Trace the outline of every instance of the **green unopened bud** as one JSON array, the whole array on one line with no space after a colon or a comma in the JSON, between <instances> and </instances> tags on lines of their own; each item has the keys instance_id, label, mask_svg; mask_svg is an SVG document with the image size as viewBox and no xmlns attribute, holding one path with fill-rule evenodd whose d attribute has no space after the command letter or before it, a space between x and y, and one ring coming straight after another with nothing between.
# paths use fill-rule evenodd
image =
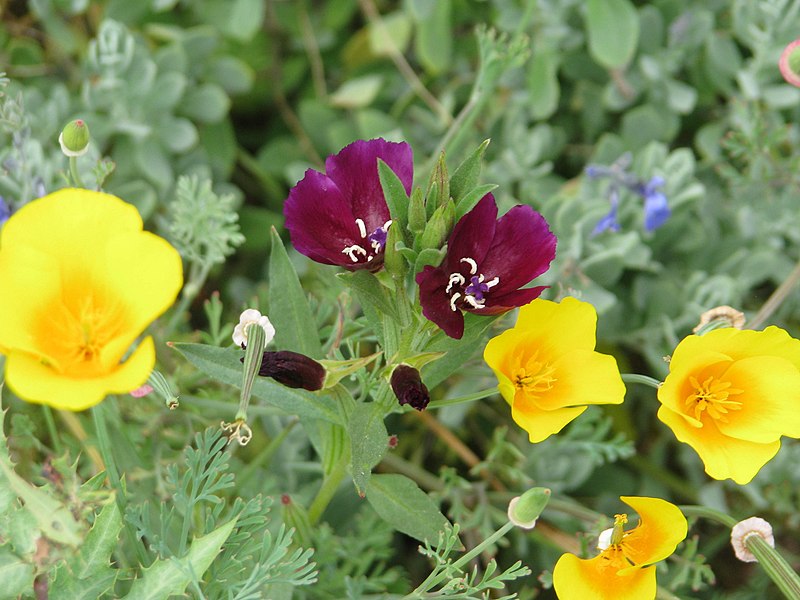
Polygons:
<instances>
[{"instance_id":1,"label":"green unopened bud","mask_svg":"<svg viewBox=\"0 0 800 600\"><path fill-rule=\"evenodd\" d=\"M167 407L171 410L178 408L179 404L178 396L173 392L171 387L163 374L156 370L153 370L150 375L147 382L153 389L155 391L160 394L165 401Z\"/></svg>"},{"instance_id":2,"label":"green unopened bud","mask_svg":"<svg viewBox=\"0 0 800 600\"><path fill-rule=\"evenodd\" d=\"M250 322L245 325L244 329L244 333L247 343L243 360L244 365L243 369L239 408L236 415L236 420L246 421L247 417L247 408L249 404L254 379L259 374L259 370L261 366L262 356L267 343L267 335L263 326L256 322Z\"/></svg>"},{"instance_id":3,"label":"green unopened bud","mask_svg":"<svg viewBox=\"0 0 800 600\"><path fill-rule=\"evenodd\" d=\"M450 198L450 187L449 176L445 160L444 153L441 153L431 176L428 188L427 204L437 208L444 206Z\"/></svg>"},{"instance_id":4,"label":"green unopened bud","mask_svg":"<svg viewBox=\"0 0 800 600\"><path fill-rule=\"evenodd\" d=\"M65 126L59 137L59 143L64 154L68 157L76 157L81 156L87 152L90 140L90 135L88 126L83 120L78 119L72 121Z\"/></svg>"},{"instance_id":5,"label":"green unopened bud","mask_svg":"<svg viewBox=\"0 0 800 600\"><path fill-rule=\"evenodd\" d=\"M387 238L384 248L384 267L392 276L401 278L405 276L406 270L406 262L402 254L396 248L397 243L402 241L402 232L399 224L388 227Z\"/></svg>"},{"instance_id":6,"label":"green unopened bud","mask_svg":"<svg viewBox=\"0 0 800 600\"><path fill-rule=\"evenodd\" d=\"M422 232L425 228L427 218L424 198L421 188L418 187L413 190L410 200L408 214L408 224L409 230L416 234Z\"/></svg>"},{"instance_id":7,"label":"green unopened bud","mask_svg":"<svg viewBox=\"0 0 800 600\"><path fill-rule=\"evenodd\" d=\"M529 490L522 495L514 498L510 502L508 508L508 519L515 525L525 529L530 529L534 527L536 522L549 500L551 493L551 489L540 487L536 487Z\"/></svg>"},{"instance_id":8,"label":"green unopened bud","mask_svg":"<svg viewBox=\"0 0 800 600\"><path fill-rule=\"evenodd\" d=\"M447 204L436 209L427 224L420 240L420 250L431 248L440 248L448 237L453 225L454 217L454 206L451 200Z\"/></svg>"}]
</instances>

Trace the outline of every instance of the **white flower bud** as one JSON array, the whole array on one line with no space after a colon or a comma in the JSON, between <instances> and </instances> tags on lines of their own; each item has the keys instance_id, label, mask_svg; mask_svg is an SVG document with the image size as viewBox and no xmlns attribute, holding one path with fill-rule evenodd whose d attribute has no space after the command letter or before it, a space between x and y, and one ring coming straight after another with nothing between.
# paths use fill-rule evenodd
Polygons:
<instances>
[{"instance_id":1,"label":"white flower bud","mask_svg":"<svg viewBox=\"0 0 800 600\"><path fill-rule=\"evenodd\" d=\"M247 334L246 329L248 325L255 324L263 328L266 336L266 345L274 338L275 333L275 329L269 320L267 316L263 315L256 309L247 309L241 313L239 323L235 327L232 335L234 343L238 346L246 346L247 342Z\"/></svg>"}]
</instances>

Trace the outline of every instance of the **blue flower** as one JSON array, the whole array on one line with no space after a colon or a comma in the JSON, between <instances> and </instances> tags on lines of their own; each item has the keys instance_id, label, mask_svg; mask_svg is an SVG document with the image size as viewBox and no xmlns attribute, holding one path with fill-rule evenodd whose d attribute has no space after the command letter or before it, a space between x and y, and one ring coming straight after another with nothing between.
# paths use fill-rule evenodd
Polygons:
<instances>
[{"instance_id":1,"label":"blue flower","mask_svg":"<svg viewBox=\"0 0 800 600\"><path fill-rule=\"evenodd\" d=\"M598 221L593 230L591 235L596 235L606 231L616 232L620 230L621 226L617 220L617 213L619 201L619 190L614 185L609 192L609 198L611 205L610 211Z\"/></svg>"},{"instance_id":2,"label":"blue flower","mask_svg":"<svg viewBox=\"0 0 800 600\"><path fill-rule=\"evenodd\" d=\"M669 217L671 213L665 194L657 189L663 186L665 182L663 178L658 176L654 176L637 191L644 199L644 224L646 231L651 232L664 224Z\"/></svg>"}]
</instances>

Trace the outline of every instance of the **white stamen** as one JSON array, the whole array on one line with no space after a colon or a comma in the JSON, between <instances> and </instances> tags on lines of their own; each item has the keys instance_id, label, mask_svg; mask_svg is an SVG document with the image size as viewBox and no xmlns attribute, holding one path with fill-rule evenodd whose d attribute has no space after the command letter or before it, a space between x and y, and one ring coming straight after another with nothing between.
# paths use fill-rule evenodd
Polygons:
<instances>
[{"instance_id":1,"label":"white stamen","mask_svg":"<svg viewBox=\"0 0 800 600\"><path fill-rule=\"evenodd\" d=\"M452 311L457 311L457 309L455 305L455 302L461 297L461 293L456 293L451 297L450 302L450 306Z\"/></svg>"},{"instance_id":2,"label":"white stamen","mask_svg":"<svg viewBox=\"0 0 800 600\"><path fill-rule=\"evenodd\" d=\"M464 285L465 281L464 277L458 273L452 273L450 276L448 285L446 289L446 293L449 294L454 284L455 285Z\"/></svg>"},{"instance_id":3,"label":"white stamen","mask_svg":"<svg viewBox=\"0 0 800 600\"><path fill-rule=\"evenodd\" d=\"M495 286L499 283L499 277L495 276L491 281L485 282L485 285L490 289Z\"/></svg>"},{"instance_id":4,"label":"white stamen","mask_svg":"<svg viewBox=\"0 0 800 600\"><path fill-rule=\"evenodd\" d=\"M356 257L356 253L360 253L366 256L367 254L365 249L358 245L352 245L354 246L347 247L342 250L342 253L347 254L353 262L358 262L358 258Z\"/></svg>"},{"instance_id":5,"label":"white stamen","mask_svg":"<svg viewBox=\"0 0 800 600\"><path fill-rule=\"evenodd\" d=\"M388 231L389 226L392 224L392 220L388 220L383 226L382 228L384 231Z\"/></svg>"},{"instance_id":6,"label":"white stamen","mask_svg":"<svg viewBox=\"0 0 800 600\"><path fill-rule=\"evenodd\" d=\"M464 301L471 305L474 309L481 309L485 307L485 302L482 300L478 300L473 296L469 294L464 296Z\"/></svg>"},{"instance_id":7,"label":"white stamen","mask_svg":"<svg viewBox=\"0 0 800 600\"><path fill-rule=\"evenodd\" d=\"M355 222L358 226L361 237L362 238L366 238L367 234L365 224L363 220L359 218L358 217L355 221Z\"/></svg>"},{"instance_id":8,"label":"white stamen","mask_svg":"<svg viewBox=\"0 0 800 600\"><path fill-rule=\"evenodd\" d=\"M470 275L475 275L478 269L476 261L470 258L466 257L460 259L460 262L466 262L470 267Z\"/></svg>"},{"instance_id":9,"label":"white stamen","mask_svg":"<svg viewBox=\"0 0 800 600\"><path fill-rule=\"evenodd\" d=\"M374 256L370 255L367 259L367 262L369 262L373 260Z\"/></svg>"}]
</instances>

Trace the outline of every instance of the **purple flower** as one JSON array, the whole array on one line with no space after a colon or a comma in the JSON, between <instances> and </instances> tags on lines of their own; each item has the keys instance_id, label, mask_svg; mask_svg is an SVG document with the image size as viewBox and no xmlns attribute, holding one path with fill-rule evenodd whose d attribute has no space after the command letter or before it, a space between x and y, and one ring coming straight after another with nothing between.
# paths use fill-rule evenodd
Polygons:
<instances>
[{"instance_id":1,"label":"purple flower","mask_svg":"<svg viewBox=\"0 0 800 600\"><path fill-rule=\"evenodd\" d=\"M289 231L292 243L299 252L320 263L341 266L349 270L366 268L372 271L380 269L383 262L383 251L391 219L378 175L378 159L383 160L395 173L403 184L406 193L410 193L413 176L413 155L409 144L388 142L382 138L366 141L360 140L348 145L337 154L326 158L326 174L310 169L290 191L284 207L285 225Z\"/></svg>"},{"instance_id":2,"label":"purple flower","mask_svg":"<svg viewBox=\"0 0 800 600\"><path fill-rule=\"evenodd\" d=\"M665 194L657 190L666 183L663 178L658 176L653 176L648 182L641 186L638 191L644 199L644 225L646 230L650 232L661 226L669 217L671 213Z\"/></svg>"},{"instance_id":3,"label":"purple flower","mask_svg":"<svg viewBox=\"0 0 800 600\"><path fill-rule=\"evenodd\" d=\"M404 405L408 404L418 411L424 410L427 406L430 400L429 391L422 381L418 370L408 365L400 364L393 371L390 380L391 387L397 398L400 405Z\"/></svg>"},{"instance_id":4,"label":"purple flower","mask_svg":"<svg viewBox=\"0 0 800 600\"><path fill-rule=\"evenodd\" d=\"M539 296L546 286L518 289L547 270L555 256L556 238L550 231L544 217L528 206L516 206L497 221L497 204L492 194L488 194L457 223L448 240L447 254L439 267L426 266L416 277L420 293L420 300L424 316L439 326L450 337L459 339L463 336L464 322L462 311L483 315L499 314L528 303Z\"/></svg>"}]
</instances>

